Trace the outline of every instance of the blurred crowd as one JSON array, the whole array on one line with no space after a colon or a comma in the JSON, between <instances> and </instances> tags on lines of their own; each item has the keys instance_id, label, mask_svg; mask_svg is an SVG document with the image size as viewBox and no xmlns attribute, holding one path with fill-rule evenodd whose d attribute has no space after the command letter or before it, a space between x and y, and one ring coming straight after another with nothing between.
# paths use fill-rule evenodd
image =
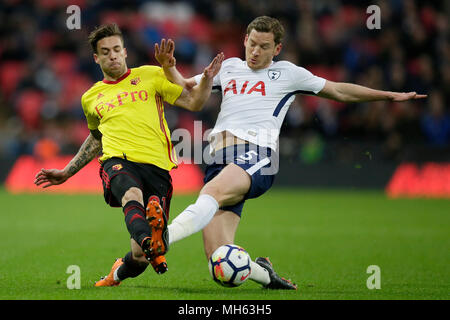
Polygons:
<instances>
[{"instance_id":1,"label":"blurred crowd","mask_svg":"<svg viewBox=\"0 0 450 320\"><path fill-rule=\"evenodd\" d=\"M280 151L286 156L298 158L305 162L314 162L326 158L328 154L345 159L349 152L329 152L333 145L349 142L376 145L383 159L397 160L408 145L417 144L448 148L450 144L450 66L449 1L386 0L382 1L310 0L235 0L143 1L39 0L35 1L2 0L0 6L0 158L14 158L25 153L45 158L60 153L75 153L89 133L80 103L81 95L94 83L102 79L101 71L94 61L86 38L94 27L107 22L116 22L123 31L128 52L128 67L135 67L145 64L156 64L153 54L154 44L162 38L175 39L177 66L186 77L201 73L218 51L223 51L227 57L244 57L243 39L247 24L258 15L269 15L280 19L286 30L282 53L276 59L287 60L306 68L315 74L333 81L351 82L388 91L415 91L429 95L426 100L403 103L379 102L346 105L310 96L297 96L288 113L282 131ZM213 126L219 109L220 97L213 94L202 112L190 113L177 108L166 108L166 117L171 128L193 128L193 120L203 120L204 130ZM72 13L66 11L69 5L77 5L81 10L81 29L69 29L66 22ZM380 8L380 29L369 29L366 23L371 14L365 11L373 3Z\"/></svg>"}]
</instances>

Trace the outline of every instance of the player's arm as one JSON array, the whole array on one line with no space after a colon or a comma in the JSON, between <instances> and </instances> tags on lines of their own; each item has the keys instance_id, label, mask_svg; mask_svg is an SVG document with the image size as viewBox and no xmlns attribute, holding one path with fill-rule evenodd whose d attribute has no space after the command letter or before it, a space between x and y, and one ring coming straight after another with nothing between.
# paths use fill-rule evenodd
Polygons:
<instances>
[{"instance_id":1,"label":"player's arm","mask_svg":"<svg viewBox=\"0 0 450 320\"><path fill-rule=\"evenodd\" d=\"M418 94L415 92L410 92L406 93L396 92L377 90L362 86L350 83L336 82L329 81L327 80L323 89L317 94L318 96L346 103L361 102L372 101L387 100L399 102L415 99L427 98L427 95Z\"/></svg>"},{"instance_id":2,"label":"player's arm","mask_svg":"<svg viewBox=\"0 0 450 320\"><path fill-rule=\"evenodd\" d=\"M200 82L189 90L185 87L182 92L178 99L173 103L177 106L187 109L191 111L200 111L209 97L211 93L213 83L213 79L218 73L220 69L222 63L224 59L223 53L219 53L213 60L208 67L205 68L201 78Z\"/></svg>"},{"instance_id":3,"label":"player's arm","mask_svg":"<svg viewBox=\"0 0 450 320\"><path fill-rule=\"evenodd\" d=\"M155 57L158 62L161 66L168 80L181 86L189 90L190 90L197 84L194 77L190 78L184 78L179 72L176 67L176 60L174 56L175 44L171 39L166 40L162 38L161 44L155 43Z\"/></svg>"},{"instance_id":4,"label":"player's arm","mask_svg":"<svg viewBox=\"0 0 450 320\"><path fill-rule=\"evenodd\" d=\"M99 130L91 130L91 132L82 145L78 152L63 170L53 169L42 169L36 174L34 183L38 186L43 185L43 189L53 185L58 185L63 183L72 176L74 175L82 168L98 155L102 148L101 139L102 135Z\"/></svg>"},{"instance_id":5,"label":"player's arm","mask_svg":"<svg viewBox=\"0 0 450 320\"><path fill-rule=\"evenodd\" d=\"M168 40L162 39L160 44L155 44L155 57L161 66L168 80L181 86L184 88L179 98L174 104L192 111L197 111L201 110L204 104L209 97L212 87L212 82L214 77L219 71L224 58L223 53L218 54L211 63L205 70L198 85L194 77L190 78L184 78L176 68L176 60L174 57L175 43L170 39Z\"/></svg>"}]
</instances>

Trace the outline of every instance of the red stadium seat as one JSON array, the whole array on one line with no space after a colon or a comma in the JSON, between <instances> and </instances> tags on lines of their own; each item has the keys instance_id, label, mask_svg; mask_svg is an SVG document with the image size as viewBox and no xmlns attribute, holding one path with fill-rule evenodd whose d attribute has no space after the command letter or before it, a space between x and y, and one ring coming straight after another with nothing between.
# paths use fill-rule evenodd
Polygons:
<instances>
[{"instance_id":1,"label":"red stadium seat","mask_svg":"<svg viewBox=\"0 0 450 320\"><path fill-rule=\"evenodd\" d=\"M36 90L32 89L29 89L22 92L17 100L16 108L19 115L26 129L36 129L40 122L40 114L44 100L43 94Z\"/></svg>"},{"instance_id":2,"label":"red stadium seat","mask_svg":"<svg viewBox=\"0 0 450 320\"><path fill-rule=\"evenodd\" d=\"M20 61L6 61L1 64L0 69L0 85L2 92L7 99L16 89L18 84L22 78L24 73L25 63Z\"/></svg>"},{"instance_id":3,"label":"red stadium seat","mask_svg":"<svg viewBox=\"0 0 450 320\"><path fill-rule=\"evenodd\" d=\"M77 58L74 53L66 52L58 52L54 54L53 54L51 58L50 57L51 61L50 65L54 73L58 76L59 76L72 73L75 69L77 62Z\"/></svg>"}]
</instances>

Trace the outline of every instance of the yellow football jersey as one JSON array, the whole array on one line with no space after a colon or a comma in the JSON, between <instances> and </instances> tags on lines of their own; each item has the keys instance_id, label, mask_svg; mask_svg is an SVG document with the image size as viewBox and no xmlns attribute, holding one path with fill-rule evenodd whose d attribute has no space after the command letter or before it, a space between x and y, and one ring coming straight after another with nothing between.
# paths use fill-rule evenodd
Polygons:
<instances>
[{"instance_id":1,"label":"yellow football jersey","mask_svg":"<svg viewBox=\"0 0 450 320\"><path fill-rule=\"evenodd\" d=\"M115 81L102 80L96 83L82 95L81 102L87 121L89 130L98 129L102 134L102 153L101 162L112 157L119 157L135 162L153 164L168 171L177 165L177 159L171 141L170 132L165 119L163 100L173 105L184 88L168 81L160 67L154 66L141 66L141 67L129 69L124 75Z\"/></svg>"}]
</instances>

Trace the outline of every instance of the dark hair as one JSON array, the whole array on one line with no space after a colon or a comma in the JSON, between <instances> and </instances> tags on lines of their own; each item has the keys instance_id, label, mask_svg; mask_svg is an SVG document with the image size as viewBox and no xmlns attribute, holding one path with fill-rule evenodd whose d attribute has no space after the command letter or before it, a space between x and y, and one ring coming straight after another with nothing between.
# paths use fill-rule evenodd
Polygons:
<instances>
[{"instance_id":1,"label":"dark hair","mask_svg":"<svg viewBox=\"0 0 450 320\"><path fill-rule=\"evenodd\" d=\"M274 36L274 41L276 45L282 42L284 35L284 29L280 22L276 19L271 17L265 16L261 16L256 18L248 25L247 30L247 36L254 29L259 32L271 32Z\"/></svg>"},{"instance_id":2,"label":"dark hair","mask_svg":"<svg viewBox=\"0 0 450 320\"><path fill-rule=\"evenodd\" d=\"M123 44L123 36L121 31L119 27L114 23L110 24L102 25L93 30L88 37L88 40L95 54L96 52L97 54L97 45L98 41L104 38L112 36L116 36L116 35L120 37Z\"/></svg>"}]
</instances>

